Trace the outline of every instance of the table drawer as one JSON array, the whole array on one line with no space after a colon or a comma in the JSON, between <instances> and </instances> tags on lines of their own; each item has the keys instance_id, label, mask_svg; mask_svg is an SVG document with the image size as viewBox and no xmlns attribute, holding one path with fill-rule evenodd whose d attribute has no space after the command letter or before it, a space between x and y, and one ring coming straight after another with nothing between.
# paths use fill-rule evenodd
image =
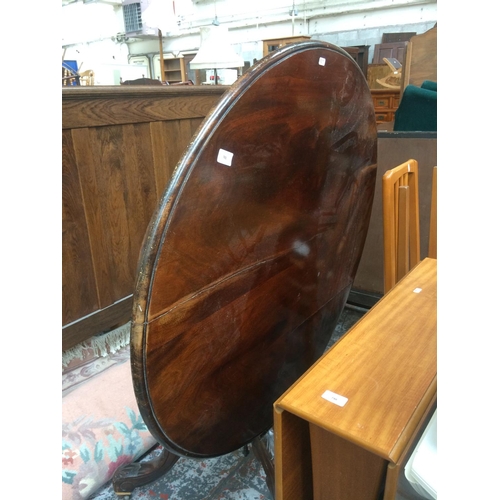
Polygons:
<instances>
[{"instance_id":1,"label":"table drawer","mask_svg":"<svg viewBox=\"0 0 500 500\"><path fill-rule=\"evenodd\" d=\"M375 112L376 122L378 123L385 122L389 122L393 120L394 118L394 113L392 112L381 112L376 110Z\"/></svg>"},{"instance_id":2,"label":"table drawer","mask_svg":"<svg viewBox=\"0 0 500 500\"><path fill-rule=\"evenodd\" d=\"M389 96L382 96L378 97L373 97L374 107L376 110L381 109L387 109L387 110L391 109L391 97Z\"/></svg>"}]
</instances>

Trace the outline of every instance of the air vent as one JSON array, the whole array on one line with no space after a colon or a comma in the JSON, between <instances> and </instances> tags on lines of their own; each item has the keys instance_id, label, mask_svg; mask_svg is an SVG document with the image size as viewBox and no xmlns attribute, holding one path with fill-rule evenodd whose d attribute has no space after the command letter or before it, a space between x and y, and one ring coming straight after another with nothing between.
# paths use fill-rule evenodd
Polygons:
<instances>
[{"instance_id":1,"label":"air vent","mask_svg":"<svg viewBox=\"0 0 500 500\"><path fill-rule=\"evenodd\" d=\"M123 14L125 33L129 38L154 39L158 37L158 29L151 27L148 23L149 8L154 0L140 0L140 3L136 0L123 0ZM155 23L158 16L154 16ZM150 14L149 18L153 17ZM161 0L165 3L165 0Z\"/></svg>"},{"instance_id":2,"label":"air vent","mask_svg":"<svg viewBox=\"0 0 500 500\"><path fill-rule=\"evenodd\" d=\"M123 5L123 12L125 28L125 33L133 32L141 30L143 26L142 21L142 16L141 5L138 1L138 3L131 3Z\"/></svg>"}]
</instances>

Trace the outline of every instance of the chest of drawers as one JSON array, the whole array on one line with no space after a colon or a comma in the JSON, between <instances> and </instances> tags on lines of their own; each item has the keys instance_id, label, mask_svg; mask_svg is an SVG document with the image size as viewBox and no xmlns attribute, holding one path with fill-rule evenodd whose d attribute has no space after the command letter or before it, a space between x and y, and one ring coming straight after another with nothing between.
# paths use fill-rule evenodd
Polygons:
<instances>
[{"instance_id":1,"label":"chest of drawers","mask_svg":"<svg viewBox=\"0 0 500 500\"><path fill-rule=\"evenodd\" d=\"M394 120L394 115L399 105L400 99L400 90L382 89L372 89L371 92L374 105L376 120L377 123L390 122Z\"/></svg>"}]
</instances>

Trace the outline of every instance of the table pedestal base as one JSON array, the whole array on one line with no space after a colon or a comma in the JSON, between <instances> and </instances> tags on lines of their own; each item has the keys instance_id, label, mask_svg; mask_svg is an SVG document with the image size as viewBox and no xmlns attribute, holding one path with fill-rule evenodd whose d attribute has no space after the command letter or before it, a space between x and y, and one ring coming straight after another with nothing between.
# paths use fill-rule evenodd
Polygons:
<instances>
[{"instance_id":1,"label":"table pedestal base","mask_svg":"<svg viewBox=\"0 0 500 500\"><path fill-rule=\"evenodd\" d=\"M137 462L124 465L117 469L113 477L113 489L118 496L130 496L133 490L138 487L151 483L169 471L175 464L180 457L163 448L161 454L156 458L147 462Z\"/></svg>"},{"instance_id":2,"label":"table pedestal base","mask_svg":"<svg viewBox=\"0 0 500 500\"><path fill-rule=\"evenodd\" d=\"M130 496L135 488L149 484L168 472L175 464L180 457L163 448L161 454L156 458L150 461L144 462L136 462L124 465L117 469L113 478L113 487L115 494L121 497L126 497ZM257 437L252 442L252 448L255 456L262 466L266 475L266 483L273 497L275 489L274 466L271 455L262 441L261 437Z\"/></svg>"}]
</instances>

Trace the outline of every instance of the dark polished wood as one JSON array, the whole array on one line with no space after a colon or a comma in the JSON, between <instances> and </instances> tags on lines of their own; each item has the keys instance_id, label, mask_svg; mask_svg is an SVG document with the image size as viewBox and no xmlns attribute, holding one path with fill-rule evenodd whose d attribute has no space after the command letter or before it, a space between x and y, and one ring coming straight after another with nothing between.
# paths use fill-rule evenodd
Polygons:
<instances>
[{"instance_id":1,"label":"dark polished wood","mask_svg":"<svg viewBox=\"0 0 500 500\"><path fill-rule=\"evenodd\" d=\"M157 85L155 86L161 85L165 85L159 80L158 80L150 78L139 78L132 80L120 81L121 86L122 85Z\"/></svg>"},{"instance_id":2,"label":"dark polished wood","mask_svg":"<svg viewBox=\"0 0 500 500\"><path fill-rule=\"evenodd\" d=\"M256 458L258 459L262 466L264 470L266 477L266 483L271 494L274 499L275 485L275 476L274 465L272 457L268 450L262 441L261 436L255 438L252 442L252 449Z\"/></svg>"},{"instance_id":3,"label":"dark polished wood","mask_svg":"<svg viewBox=\"0 0 500 500\"><path fill-rule=\"evenodd\" d=\"M142 247L132 315L131 351L134 386L141 413L150 431L166 448L179 455L197 457L219 456L244 446L269 429L273 422L273 403L323 353L349 293L365 241L375 188L377 131L371 95L362 71L345 51L326 42L308 41L279 49L257 63L227 91L203 123L177 167L152 220Z\"/></svg>"},{"instance_id":4,"label":"dark polished wood","mask_svg":"<svg viewBox=\"0 0 500 500\"><path fill-rule=\"evenodd\" d=\"M114 492L120 496L130 495L135 488L148 484L162 476L172 468L180 457L163 448L160 454L157 458L144 462L137 462L126 464L118 468L114 475L112 480Z\"/></svg>"}]
</instances>

